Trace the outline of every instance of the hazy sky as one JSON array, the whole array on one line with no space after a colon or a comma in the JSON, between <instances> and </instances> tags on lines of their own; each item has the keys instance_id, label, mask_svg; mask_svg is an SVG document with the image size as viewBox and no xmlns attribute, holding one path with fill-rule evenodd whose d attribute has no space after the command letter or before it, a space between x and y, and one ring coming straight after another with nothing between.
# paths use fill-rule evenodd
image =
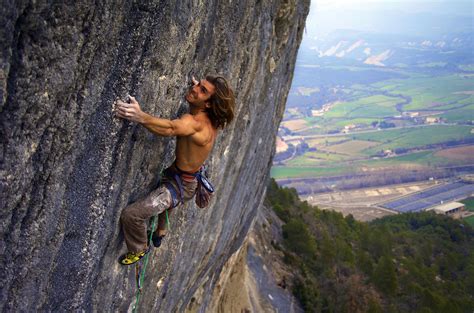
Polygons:
<instances>
[{"instance_id":1,"label":"hazy sky","mask_svg":"<svg viewBox=\"0 0 474 313\"><path fill-rule=\"evenodd\" d=\"M471 23L474 27L474 0L312 0L310 12L307 19L306 29L308 33L317 34L326 33L335 29L354 29L358 30L377 29L377 25L384 22L384 15L390 14L392 17L397 14L401 16L409 14L432 14L438 16L443 20L443 16L462 16L471 18ZM398 27L394 23L393 28Z\"/></svg>"},{"instance_id":2,"label":"hazy sky","mask_svg":"<svg viewBox=\"0 0 474 313\"><path fill-rule=\"evenodd\" d=\"M425 9L430 10L430 7L434 9L449 6L453 6L455 7L462 6L464 9L458 13L466 13L465 9L470 9L472 15L473 5L473 0L312 0L312 8L320 10L345 9L362 9L366 8L387 6L391 7L395 6L404 8L408 11L422 11Z\"/></svg>"}]
</instances>

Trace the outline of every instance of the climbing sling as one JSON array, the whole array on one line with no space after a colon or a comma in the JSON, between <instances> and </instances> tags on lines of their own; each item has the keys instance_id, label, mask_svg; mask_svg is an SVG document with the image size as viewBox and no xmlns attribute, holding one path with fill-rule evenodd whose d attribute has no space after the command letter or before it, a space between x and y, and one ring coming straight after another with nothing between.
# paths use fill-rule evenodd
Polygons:
<instances>
[{"instance_id":1,"label":"climbing sling","mask_svg":"<svg viewBox=\"0 0 474 313\"><path fill-rule=\"evenodd\" d=\"M195 197L195 201L196 205L200 208L204 208L208 206L211 200L212 195L214 191L214 187L213 186L207 177L207 175L206 171L204 167L202 167L197 176L198 185L196 191Z\"/></svg>"}]
</instances>

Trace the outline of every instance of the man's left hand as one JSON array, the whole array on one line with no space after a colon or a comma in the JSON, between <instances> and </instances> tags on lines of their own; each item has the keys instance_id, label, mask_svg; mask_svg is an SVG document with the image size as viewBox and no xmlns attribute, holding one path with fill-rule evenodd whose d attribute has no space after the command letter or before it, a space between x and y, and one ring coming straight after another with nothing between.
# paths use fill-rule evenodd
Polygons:
<instances>
[{"instance_id":1,"label":"man's left hand","mask_svg":"<svg viewBox=\"0 0 474 313\"><path fill-rule=\"evenodd\" d=\"M133 122L142 123L143 119L144 112L141 109L139 104L134 97L129 96L130 101L129 103L123 102L123 101L119 99L114 102L115 106L115 112L116 116Z\"/></svg>"}]
</instances>

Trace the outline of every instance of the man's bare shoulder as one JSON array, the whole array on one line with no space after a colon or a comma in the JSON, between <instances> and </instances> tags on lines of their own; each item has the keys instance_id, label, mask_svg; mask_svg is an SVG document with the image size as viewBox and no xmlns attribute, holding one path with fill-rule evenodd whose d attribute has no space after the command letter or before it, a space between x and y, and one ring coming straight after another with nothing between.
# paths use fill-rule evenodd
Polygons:
<instances>
[{"instance_id":1,"label":"man's bare shoulder","mask_svg":"<svg viewBox=\"0 0 474 313\"><path fill-rule=\"evenodd\" d=\"M194 139L196 140L195 143L199 144L197 145L205 146L213 142L216 136L217 130L213 126L207 114L198 114L194 116L193 116L200 124L200 129L196 134Z\"/></svg>"},{"instance_id":2,"label":"man's bare shoulder","mask_svg":"<svg viewBox=\"0 0 474 313\"><path fill-rule=\"evenodd\" d=\"M194 116L192 114L186 113L182 115L177 119L184 120L188 120L190 121L195 120Z\"/></svg>"},{"instance_id":3,"label":"man's bare shoulder","mask_svg":"<svg viewBox=\"0 0 474 313\"><path fill-rule=\"evenodd\" d=\"M203 128L202 121L196 118L197 117L191 114L187 113L179 117L178 120L182 123L191 126L193 129L198 130L202 129Z\"/></svg>"}]
</instances>

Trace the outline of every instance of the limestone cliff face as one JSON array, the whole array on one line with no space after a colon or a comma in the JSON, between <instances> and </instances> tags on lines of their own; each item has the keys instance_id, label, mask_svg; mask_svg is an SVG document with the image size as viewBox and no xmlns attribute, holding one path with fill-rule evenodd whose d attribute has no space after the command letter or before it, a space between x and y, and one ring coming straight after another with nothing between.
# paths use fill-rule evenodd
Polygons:
<instances>
[{"instance_id":1,"label":"limestone cliff face","mask_svg":"<svg viewBox=\"0 0 474 313\"><path fill-rule=\"evenodd\" d=\"M173 119L186 109L183 97L190 74L201 77L207 73L221 73L228 77L237 94L237 114L235 122L221 134L209 161L211 177L218 190L210 208L201 211L191 204L171 215L171 231L163 247L152 252L139 308L144 311L167 312L189 309L204 312L211 302L212 291L227 259L240 247L262 199L274 146L274 135L282 115L309 4L308 0L203 1L199 0L149 1L68 1L6 1L1 6L0 85L1 173L1 278L0 311L127 311L135 297L134 267L121 267L116 260L125 250L119 220L122 208L155 188L160 171L173 161L175 140L156 137L142 127L113 117L112 103L116 97L124 98L128 93L136 97L145 112Z\"/></svg>"}]
</instances>

